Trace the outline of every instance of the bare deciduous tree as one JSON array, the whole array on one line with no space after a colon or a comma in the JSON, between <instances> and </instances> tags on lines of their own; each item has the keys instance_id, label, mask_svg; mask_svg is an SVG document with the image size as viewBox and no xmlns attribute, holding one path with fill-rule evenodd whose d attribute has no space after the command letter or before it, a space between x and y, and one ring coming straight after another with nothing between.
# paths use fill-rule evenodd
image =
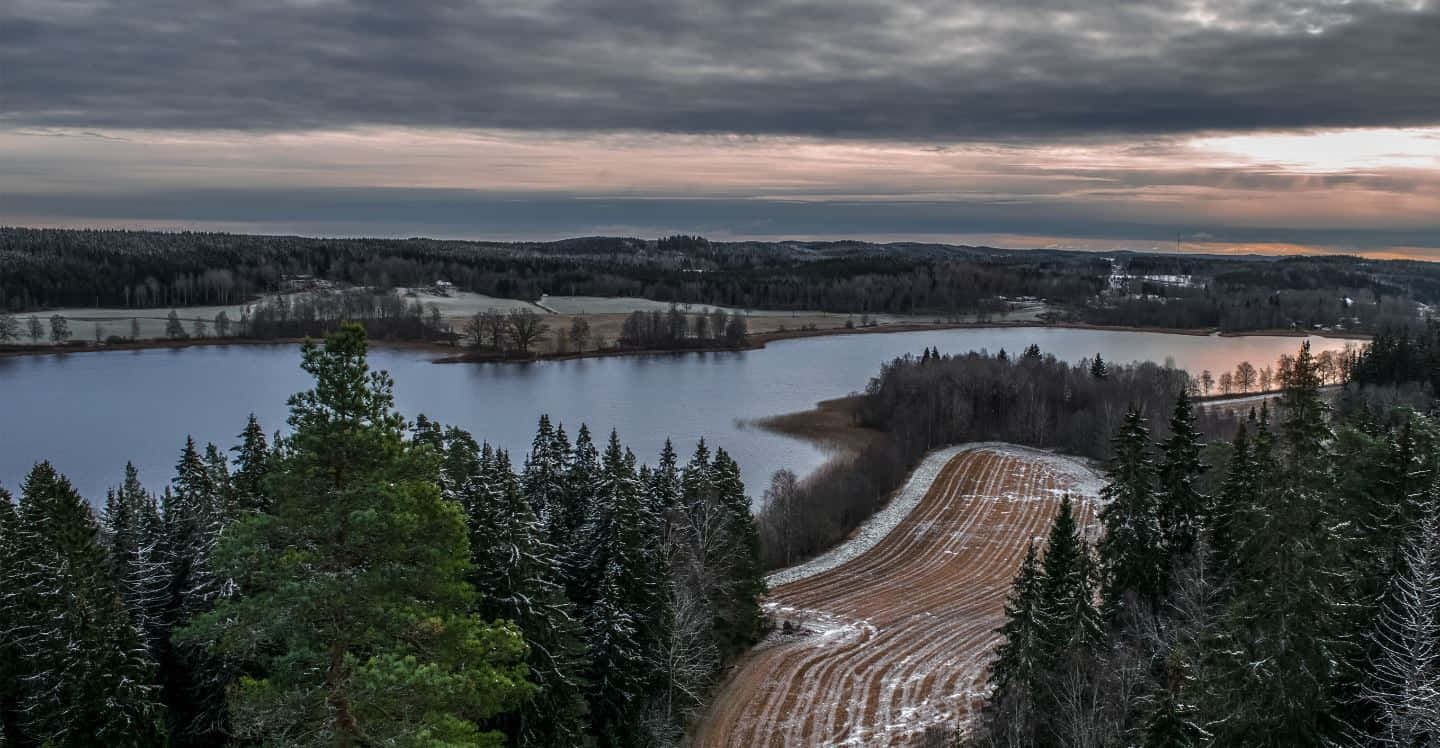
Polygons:
<instances>
[{"instance_id":1,"label":"bare deciduous tree","mask_svg":"<svg viewBox=\"0 0 1440 748\"><path fill-rule=\"evenodd\" d=\"M1237 366L1233 379L1235 387L1242 393L1249 393L1254 387L1257 380L1257 371L1253 365L1248 361L1243 361Z\"/></svg>"},{"instance_id":2,"label":"bare deciduous tree","mask_svg":"<svg viewBox=\"0 0 1440 748\"><path fill-rule=\"evenodd\" d=\"M570 343L576 351L583 351L589 342L591 333L589 322L584 317L574 317L572 321L568 335Z\"/></svg>"},{"instance_id":3,"label":"bare deciduous tree","mask_svg":"<svg viewBox=\"0 0 1440 748\"><path fill-rule=\"evenodd\" d=\"M511 311L506 317L509 337L514 349L523 354L528 354L531 347L548 332L549 326L544 323L540 315L528 309L517 309Z\"/></svg>"}]
</instances>

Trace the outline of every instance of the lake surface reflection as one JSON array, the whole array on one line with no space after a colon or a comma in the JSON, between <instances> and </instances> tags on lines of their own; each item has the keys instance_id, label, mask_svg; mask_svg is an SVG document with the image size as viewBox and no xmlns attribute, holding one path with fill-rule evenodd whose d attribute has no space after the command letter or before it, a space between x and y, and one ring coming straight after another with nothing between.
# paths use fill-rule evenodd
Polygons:
<instances>
[{"instance_id":1,"label":"lake surface reflection","mask_svg":"<svg viewBox=\"0 0 1440 748\"><path fill-rule=\"evenodd\" d=\"M581 421L590 425L599 443L613 427L644 462L653 462L666 437L673 439L684 460L700 437L738 459L753 497L758 499L772 472L785 466L804 476L823 462L825 454L808 444L741 426L743 420L806 409L817 401L861 390L884 361L934 345L945 353L1004 348L1015 355L1032 342L1062 360L1075 361L1099 352L1109 362L1170 359L1180 368L1223 372L1248 359L1259 368L1298 348L1301 339L1281 337L1228 337L1036 327L953 330L826 337L781 341L755 351L608 358L514 364L432 365L425 354L379 347L372 351L371 364L394 375L399 409L410 419L419 413L470 430L480 439L510 450L518 468L542 412L564 423L572 438ZM189 348L0 358L0 484L14 492L33 463L47 458L94 503L102 501L106 487L119 483L126 460L135 461L146 484L159 489L169 478L186 434L229 448L252 410L268 431L285 428L286 397L309 386L295 346L214 346ZM1314 351L1343 348L1344 341L1312 337Z\"/></svg>"}]
</instances>

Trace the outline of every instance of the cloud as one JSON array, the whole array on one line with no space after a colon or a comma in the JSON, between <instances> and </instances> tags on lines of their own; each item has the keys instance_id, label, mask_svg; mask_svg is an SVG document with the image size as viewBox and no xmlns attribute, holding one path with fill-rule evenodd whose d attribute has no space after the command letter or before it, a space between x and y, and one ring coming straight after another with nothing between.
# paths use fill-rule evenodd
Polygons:
<instances>
[{"instance_id":1,"label":"cloud","mask_svg":"<svg viewBox=\"0 0 1440 748\"><path fill-rule=\"evenodd\" d=\"M1088 137L1280 128L1426 125L1440 123L1440 100L1432 89L1440 73L1440 6L1433 0L1163 0L984 2L860 0L436 0L403 4L386 0L256 0L240 3L196 3L191 0L11 0L0 13L0 126L287 131L373 126L750 134L939 140Z\"/></svg>"}]
</instances>

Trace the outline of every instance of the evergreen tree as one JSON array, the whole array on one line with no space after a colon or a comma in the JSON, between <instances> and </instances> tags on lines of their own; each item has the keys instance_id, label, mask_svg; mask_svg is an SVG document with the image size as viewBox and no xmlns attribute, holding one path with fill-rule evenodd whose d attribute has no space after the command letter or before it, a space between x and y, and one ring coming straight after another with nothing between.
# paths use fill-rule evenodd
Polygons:
<instances>
[{"instance_id":1,"label":"evergreen tree","mask_svg":"<svg viewBox=\"0 0 1440 748\"><path fill-rule=\"evenodd\" d=\"M101 520L112 577L136 624L145 635L150 650L157 658L165 650L159 637L167 630L164 615L169 585L168 565L164 553L164 525L155 496L143 487L133 464L127 463L121 487L109 491Z\"/></svg>"},{"instance_id":2,"label":"evergreen tree","mask_svg":"<svg viewBox=\"0 0 1440 748\"><path fill-rule=\"evenodd\" d=\"M155 665L109 574L96 518L69 482L47 463L37 464L24 482L10 559L12 576L5 592L4 606L12 625L6 637L19 652L20 726L27 741L44 746L155 746L164 744L164 719L155 684Z\"/></svg>"},{"instance_id":3,"label":"evergreen tree","mask_svg":"<svg viewBox=\"0 0 1440 748\"><path fill-rule=\"evenodd\" d=\"M715 453L712 469L716 498L722 510L725 527L715 577L725 580L713 600L716 618L715 631L722 658L727 659L741 653L764 634L764 619L759 606L759 599L766 591L759 555L759 539L738 465L722 448Z\"/></svg>"},{"instance_id":4,"label":"evergreen tree","mask_svg":"<svg viewBox=\"0 0 1440 748\"><path fill-rule=\"evenodd\" d=\"M1188 394L1182 389L1177 396L1170 424L1170 435L1163 444L1158 474L1158 512L1163 533L1163 544L1171 567L1192 555L1204 527L1207 499L1199 493L1196 484L1205 468L1199 456L1204 446L1201 435L1196 431L1194 415Z\"/></svg>"},{"instance_id":5,"label":"evergreen tree","mask_svg":"<svg viewBox=\"0 0 1440 748\"><path fill-rule=\"evenodd\" d=\"M1344 731L1337 702L1343 665L1354 655L1353 632L1345 632L1338 610L1348 596L1346 577L1338 565L1341 544L1330 518L1337 515L1327 499L1334 487L1327 408L1320 399L1318 376L1307 346L1302 346L1282 395L1284 454L1274 455L1268 427L1268 412L1262 408L1255 448L1255 481L1249 502L1236 508L1235 567L1228 581L1224 636L1216 650L1222 654L1221 672L1206 708L1218 743L1317 745Z\"/></svg>"},{"instance_id":6,"label":"evergreen tree","mask_svg":"<svg viewBox=\"0 0 1440 748\"><path fill-rule=\"evenodd\" d=\"M466 580L470 555L462 509L442 498L434 481L439 462L432 450L405 439L404 419L394 412L391 377L368 369L364 328L349 323L321 345L305 344L302 368L316 378L315 389L291 397L290 432L269 467L270 511L242 517L222 536L214 557L218 570L240 582L246 594L221 600L214 610L196 617L177 638L210 646L219 654L254 664L256 676L242 678L230 688L231 716L241 739L288 745L354 746L417 741L435 745L499 743L500 735L480 732L477 723L516 706L528 695L520 634L509 624L484 625L472 612L477 597Z\"/></svg>"},{"instance_id":7,"label":"evergreen tree","mask_svg":"<svg viewBox=\"0 0 1440 748\"><path fill-rule=\"evenodd\" d=\"M1101 355L1097 353L1091 363L1090 372L1093 378L1098 379L1104 379L1108 377L1109 373L1108 367Z\"/></svg>"},{"instance_id":8,"label":"evergreen tree","mask_svg":"<svg viewBox=\"0 0 1440 748\"><path fill-rule=\"evenodd\" d=\"M515 712L495 722L518 746L579 746L588 739L584 729L586 712L584 672L587 666L584 632L557 579L553 550L543 542L543 530L510 466L508 455L483 447L477 455L474 440L462 430L448 430L446 464L460 487L457 497L466 512L473 563L471 580L481 597L480 613L487 619L500 618L515 622L529 647L526 661L537 692ZM462 476L455 472L458 468L471 471Z\"/></svg>"},{"instance_id":9,"label":"evergreen tree","mask_svg":"<svg viewBox=\"0 0 1440 748\"><path fill-rule=\"evenodd\" d=\"M1100 564L1103 571L1103 598L1107 617L1114 621L1128 599L1155 611L1164 594L1169 567L1155 486L1155 471L1151 456L1148 431L1142 413L1133 409L1128 412L1120 429L1112 441L1113 457L1107 469L1107 482L1101 494L1106 503L1100 517L1106 531L1099 543Z\"/></svg>"},{"instance_id":10,"label":"evergreen tree","mask_svg":"<svg viewBox=\"0 0 1440 748\"><path fill-rule=\"evenodd\" d=\"M164 507L165 529L164 558L168 573L168 585L157 622L165 700L169 708L172 739L179 745L207 746L222 741L229 729L223 688L228 677L227 664L204 649L167 640L171 631L196 615L210 611L218 599L228 594L228 578L216 573L212 565L213 548L229 519L227 492L228 474L224 457L214 445L207 445L203 457L193 439L187 437Z\"/></svg>"},{"instance_id":11,"label":"evergreen tree","mask_svg":"<svg viewBox=\"0 0 1440 748\"><path fill-rule=\"evenodd\" d=\"M1219 579L1228 579L1238 567L1237 551L1241 514L1253 502L1252 491L1256 484L1256 466L1254 453L1248 434L1250 424L1241 423L1232 444L1228 472L1219 492L1215 496L1208 514L1207 527L1211 552L1208 557L1212 572Z\"/></svg>"},{"instance_id":12,"label":"evergreen tree","mask_svg":"<svg viewBox=\"0 0 1440 748\"><path fill-rule=\"evenodd\" d=\"M7 591L0 589L0 746L19 746L24 737L21 728L21 702L24 694L20 680L25 673L21 660L21 650L17 640L22 610L18 604L20 600ZM0 486L0 579L6 580L7 584L20 579L22 557L19 545L19 521L9 492Z\"/></svg>"},{"instance_id":13,"label":"evergreen tree","mask_svg":"<svg viewBox=\"0 0 1440 748\"><path fill-rule=\"evenodd\" d=\"M1027 547L1026 555L1013 581L1004 607L1005 623L998 631L1003 637L988 678L994 689L990 702L989 718L992 732L996 732L994 723L1003 723L1012 730L1020 730L1029 735L1027 727L1033 720L1034 695L1042 686L1043 671L1049 663L1040 639L1042 627L1041 612L1043 578L1033 540Z\"/></svg>"},{"instance_id":14,"label":"evergreen tree","mask_svg":"<svg viewBox=\"0 0 1440 748\"><path fill-rule=\"evenodd\" d=\"M563 444L563 426L558 432L552 425L548 415L541 415L531 450L525 461L522 481L525 493L543 527L550 527L550 516L564 507L566 486L565 476L569 447Z\"/></svg>"},{"instance_id":15,"label":"evergreen tree","mask_svg":"<svg viewBox=\"0 0 1440 748\"><path fill-rule=\"evenodd\" d=\"M1038 617L1041 625L1038 634L1043 662L1052 668L1064 661L1069 653L1084 651L1100 640L1102 631L1098 612L1094 604L1094 562L1087 544L1080 536L1074 517L1071 499L1068 494L1063 496L1047 540L1046 552L1041 564L1042 576Z\"/></svg>"},{"instance_id":16,"label":"evergreen tree","mask_svg":"<svg viewBox=\"0 0 1440 748\"><path fill-rule=\"evenodd\" d=\"M593 587L587 589L585 580L589 549L583 536L585 524L591 520L601 473L598 454L587 425L581 424L566 468L562 498L558 505L551 505L546 525L546 531L550 544L561 551L561 566L568 597L583 609L595 592Z\"/></svg>"},{"instance_id":17,"label":"evergreen tree","mask_svg":"<svg viewBox=\"0 0 1440 748\"><path fill-rule=\"evenodd\" d=\"M239 436L241 443L232 449L236 454L236 469L232 478L235 497L236 512L263 512L269 507L265 487L265 482L270 454L269 444L256 416L251 413L245 427Z\"/></svg>"},{"instance_id":18,"label":"evergreen tree","mask_svg":"<svg viewBox=\"0 0 1440 748\"><path fill-rule=\"evenodd\" d=\"M659 522L636 474L633 455L625 454L613 430L602 459L596 497L581 536L588 549L584 572L597 593L584 608L588 645L592 657L590 707L594 732L602 746L629 746L640 739L646 700L656 682L665 632L660 628L666 619L663 567L658 540Z\"/></svg>"}]
</instances>

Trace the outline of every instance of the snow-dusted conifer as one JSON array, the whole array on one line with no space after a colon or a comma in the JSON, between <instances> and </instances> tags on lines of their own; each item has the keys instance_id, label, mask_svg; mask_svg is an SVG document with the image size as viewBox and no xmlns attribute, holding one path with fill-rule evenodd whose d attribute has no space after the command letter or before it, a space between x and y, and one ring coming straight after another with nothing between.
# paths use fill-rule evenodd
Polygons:
<instances>
[{"instance_id":1,"label":"snow-dusted conifer","mask_svg":"<svg viewBox=\"0 0 1440 748\"><path fill-rule=\"evenodd\" d=\"M1163 596L1169 568L1164 546L1164 537L1155 487L1155 471L1150 450L1149 434L1142 413L1131 408L1112 442L1113 456L1107 468L1107 482L1101 493L1106 505L1099 515L1106 531L1099 543L1100 564L1103 574L1103 597L1107 618L1115 620L1123 607L1132 601L1154 610Z\"/></svg>"},{"instance_id":2,"label":"snow-dusted conifer","mask_svg":"<svg viewBox=\"0 0 1440 748\"><path fill-rule=\"evenodd\" d=\"M252 413L248 418L245 428L240 435L241 443L232 449L235 454L236 467L232 480L237 512L266 511L268 503L264 484L270 456L269 444L256 416Z\"/></svg>"},{"instance_id":3,"label":"snow-dusted conifer","mask_svg":"<svg viewBox=\"0 0 1440 748\"><path fill-rule=\"evenodd\" d=\"M16 527L11 575L4 602L13 623L7 637L19 651L20 727L28 741L41 745L156 746L164 743L164 718L155 681L155 665L110 576L100 538L100 528L89 507L66 479L45 462L36 465L24 482Z\"/></svg>"}]
</instances>

